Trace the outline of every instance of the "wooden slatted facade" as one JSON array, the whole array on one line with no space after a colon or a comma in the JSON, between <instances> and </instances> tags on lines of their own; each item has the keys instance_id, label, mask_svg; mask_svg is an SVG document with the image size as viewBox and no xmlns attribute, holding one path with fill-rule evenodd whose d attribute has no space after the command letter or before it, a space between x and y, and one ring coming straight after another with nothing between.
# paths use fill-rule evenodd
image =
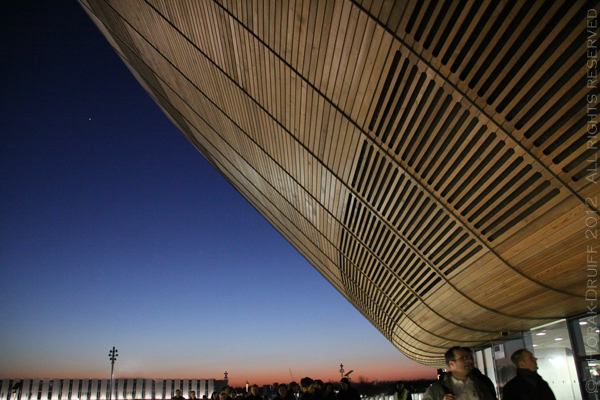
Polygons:
<instances>
[{"instance_id":1,"label":"wooden slatted facade","mask_svg":"<svg viewBox=\"0 0 600 400\"><path fill-rule=\"evenodd\" d=\"M595 110L596 86L589 83L589 71L595 72L596 52L589 52L588 36L597 35L598 1L348 0L221 0L174 1L164 0L80 0L81 4L143 86L195 147L313 266L404 354L425 365L440 366L445 349L454 344L473 346L517 336L519 332L561 318L585 312L588 246L598 246L586 228L586 217L597 218Z\"/></svg>"}]
</instances>

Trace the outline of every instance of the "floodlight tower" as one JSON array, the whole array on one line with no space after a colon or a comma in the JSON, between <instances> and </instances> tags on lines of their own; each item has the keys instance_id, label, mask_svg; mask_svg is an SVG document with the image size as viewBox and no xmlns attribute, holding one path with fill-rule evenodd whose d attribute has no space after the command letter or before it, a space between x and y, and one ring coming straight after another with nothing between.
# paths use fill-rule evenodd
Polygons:
<instances>
[{"instance_id":1,"label":"floodlight tower","mask_svg":"<svg viewBox=\"0 0 600 400\"><path fill-rule=\"evenodd\" d=\"M112 350L109 351L109 359L111 362L111 379L110 383L109 396L108 400L111 400L112 396L112 392L114 379L114 366L116 359L118 356L118 350L113 346Z\"/></svg>"}]
</instances>

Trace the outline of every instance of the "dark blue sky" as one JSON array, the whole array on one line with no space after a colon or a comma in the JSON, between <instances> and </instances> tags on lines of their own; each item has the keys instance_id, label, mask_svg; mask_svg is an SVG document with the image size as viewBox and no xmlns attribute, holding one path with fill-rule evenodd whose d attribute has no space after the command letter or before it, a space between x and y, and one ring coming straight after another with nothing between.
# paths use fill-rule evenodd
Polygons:
<instances>
[{"instance_id":1,"label":"dark blue sky","mask_svg":"<svg viewBox=\"0 0 600 400\"><path fill-rule=\"evenodd\" d=\"M109 373L108 350L115 345L119 350L115 376L161 378L220 378L227 369L233 384L291 381L290 368L296 380L306 375L325 380L337 379L340 362L369 379L395 379L435 375L435 371L407 360L258 214L191 145L148 96L75 1L2 1L0 16L2 59L0 98L0 268L3 286L0 297L0 377L101 378Z\"/></svg>"}]
</instances>

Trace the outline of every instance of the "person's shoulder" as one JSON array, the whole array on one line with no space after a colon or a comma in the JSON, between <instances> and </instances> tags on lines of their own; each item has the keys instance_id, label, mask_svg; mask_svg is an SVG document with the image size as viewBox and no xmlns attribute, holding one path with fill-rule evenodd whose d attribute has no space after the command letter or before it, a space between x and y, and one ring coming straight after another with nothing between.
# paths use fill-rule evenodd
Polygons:
<instances>
[{"instance_id":1,"label":"person's shoulder","mask_svg":"<svg viewBox=\"0 0 600 400\"><path fill-rule=\"evenodd\" d=\"M470 375L471 378L473 379L473 378L483 382L490 381L491 381L491 379L480 371L481 370L475 369L474 368Z\"/></svg>"},{"instance_id":2,"label":"person's shoulder","mask_svg":"<svg viewBox=\"0 0 600 400\"><path fill-rule=\"evenodd\" d=\"M441 400L445 396L446 392L443 382L438 380L431 384L426 390L424 395L423 400Z\"/></svg>"},{"instance_id":3,"label":"person's shoulder","mask_svg":"<svg viewBox=\"0 0 600 400\"><path fill-rule=\"evenodd\" d=\"M522 398L521 395L524 389L523 386L523 379L518 375L509 380L503 387L502 390L502 398L510 400L511 399L518 399Z\"/></svg>"},{"instance_id":4,"label":"person's shoulder","mask_svg":"<svg viewBox=\"0 0 600 400\"><path fill-rule=\"evenodd\" d=\"M522 376L521 376L517 374L504 385L504 390L506 390L506 388L513 389L511 388L516 388L522 385L525 381Z\"/></svg>"},{"instance_id":5,"label":"person's shoulder","mask_svg":"<svg viewBox=\"0 0 600 400\"><path fill-rule=\"evenodd\" d=\"M428 389L442 387L443 385L442 380L438 380L434 382L428 387Z\"/></svg>"},{"instance_id":6,"label":"person's shoulder","mask_svg":"<svg viewBox=\"0 0 600 400\"><path fill-rule=\"evenodd\" d=\"M487 376L477 369L474 369L472 373L471 373L469 377L479 389L479 390L488 392L486 396L490 396L496 400L496 391L495 386L491 379Z\"/></svg>"}]
</instances>

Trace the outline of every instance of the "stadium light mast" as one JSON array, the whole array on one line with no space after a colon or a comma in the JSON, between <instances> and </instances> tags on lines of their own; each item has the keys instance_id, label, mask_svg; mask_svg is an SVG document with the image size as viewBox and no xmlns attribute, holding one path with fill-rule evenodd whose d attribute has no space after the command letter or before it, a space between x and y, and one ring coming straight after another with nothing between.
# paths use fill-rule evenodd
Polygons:
<instances>
[{"instance_id":1,"label":"stadium light mast","mask_svg":"<svg viewBox=\"0 0 600 400\"><path fill-rule=\"evenodd\" d=\"M112 400L112 394L114 378L114 366L116 359L118 356L118 350L113 346L112 350L109 351L109 359L111 362L111 379L110 384L109 395L108 400Z\"/></svg>"}]
</instances>

